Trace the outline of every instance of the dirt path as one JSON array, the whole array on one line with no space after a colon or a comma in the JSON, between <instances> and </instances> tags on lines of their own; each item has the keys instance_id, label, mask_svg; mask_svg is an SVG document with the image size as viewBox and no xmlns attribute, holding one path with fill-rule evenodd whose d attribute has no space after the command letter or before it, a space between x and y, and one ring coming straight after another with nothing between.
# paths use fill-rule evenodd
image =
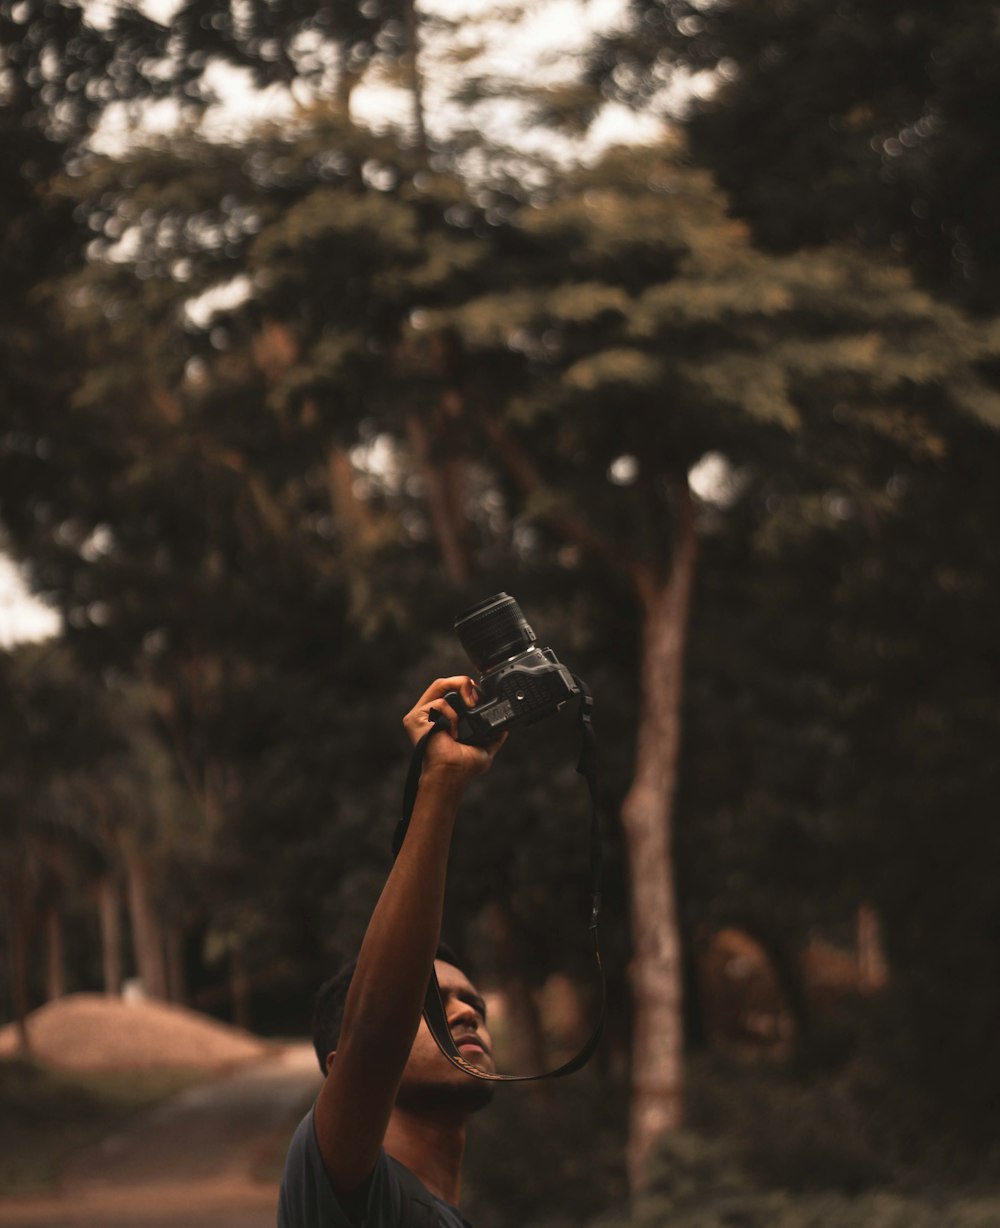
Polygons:
<instances>
[{"instance_id":1,"label":"dirt path","mask_svg":"<svg viewBox=\"0 0 1000 1228\"><path fill-rule=\"evenodd\" d=\"M267 1059L240 1068L217 1080L189 1089L133 1119L125 1130L78 1154L65 1169L58 1198L0 1198L0 1224L5 1228L207 1228L274 1228L277 1186L255 1180L253 1174L262 1159L290 1136L295 1110L318 1089L320 1076L310 1046L294 1045Z\"/></svg>"}]
</instances>

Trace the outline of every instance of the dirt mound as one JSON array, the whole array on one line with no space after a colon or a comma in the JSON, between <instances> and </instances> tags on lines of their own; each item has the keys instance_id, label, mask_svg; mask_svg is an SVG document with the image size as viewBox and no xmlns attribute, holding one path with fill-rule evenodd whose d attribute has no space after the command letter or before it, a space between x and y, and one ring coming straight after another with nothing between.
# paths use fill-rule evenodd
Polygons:
<instances>
[{"instance_id":1,"label":"dirt mound","mask_svg":"<svg viewBox=\"0 0 1000 1228\"><path fill-rule=\"evenodd\" d=\"M74 994L44 1006L28 1016L28 1031L34 1057L50 1065L75 1070L165 1067L218 1068L262 1057L269 1051L268 1045L246 1032L178 1006L150 1000L127 1001L95 994ZM17 1034L13 1024L0 1029L0 1057L14 1056L17 1051Z\"/></svg>"}]
</instances>

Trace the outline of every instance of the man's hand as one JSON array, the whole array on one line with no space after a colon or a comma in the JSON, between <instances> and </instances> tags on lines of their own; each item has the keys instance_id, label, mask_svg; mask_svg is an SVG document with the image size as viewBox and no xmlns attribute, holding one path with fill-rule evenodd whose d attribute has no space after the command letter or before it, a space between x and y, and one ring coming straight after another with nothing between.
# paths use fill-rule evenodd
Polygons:
<instances>
[{"instance_id":1,"label":"man's hand","mask_svg":"<svg viewBox=\"0 0 1000 1228\"><path fill-rule=\"evenodd\" d=\"M442 697L449 692L458 691L467 707L473 707L477 701L478 690L473 680L466 676L455 676L433 682L412 710L404 717L403 724L413 744L427 733L430 721L429 712L434 708L448 719L450 729L431 739L427 746L423 771L445 770L472 777L488 770L497 752L507 738L506 733L486 747L470 746L457 741L457 713Z\"/></svg>"}]
</instances>

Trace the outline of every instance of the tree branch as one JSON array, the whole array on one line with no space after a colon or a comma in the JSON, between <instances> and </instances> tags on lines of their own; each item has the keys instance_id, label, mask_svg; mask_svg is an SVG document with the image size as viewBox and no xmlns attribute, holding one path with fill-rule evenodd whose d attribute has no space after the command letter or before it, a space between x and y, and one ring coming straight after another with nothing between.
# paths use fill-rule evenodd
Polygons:
<instances>
[{"instance_id":1,"label":"tree branch","mask_svg":"<svg viewBox=\"0 0 1000 1228\"><path fill-rule=\"evenodd\" d=\"M541 511L538 515L558 530L572 542L619 569L623 567L631 573L630 559L623 557L621 546L598 532L579 511L560 501L528 453L511 435L500 420L480 409L477 416L497 455L513 479L526 495L552 494L552 506Z\"/></svg>"}]
</instances>

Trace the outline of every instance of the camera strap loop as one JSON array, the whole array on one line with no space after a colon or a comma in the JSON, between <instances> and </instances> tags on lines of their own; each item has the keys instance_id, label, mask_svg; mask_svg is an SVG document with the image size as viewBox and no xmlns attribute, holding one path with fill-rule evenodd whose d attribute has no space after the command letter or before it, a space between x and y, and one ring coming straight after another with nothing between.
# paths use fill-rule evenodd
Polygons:
<instances>
[{"instance_id":1,"label":"camera strap loop","mask_svg":"<svg viewBox=\"0 0 1000 1228\"><path fill-rule=\"evenodd\" d=\"M392 841L392 855L394 860L398 855L407 831L415 802L428 741L437 733L451 728L446 716L437 709L431 708L427 713L430 723L430 727L414 746L410 764L404 787L404 792L402 816L397 824Z\"/></svg>"},{"instance_id":2,"label":"camera strap loop","mask_svg":"<svg viewBox=\"0 0 1000 1228\"><path fill-rule=\"evenodd\" d=\"M452 1037L435 971L432 967L423 1013L431 1033L441 1052L458 1068L478 1079L495 1082L533 1081L564 1076L581 1069L594 1053L603 1033L607 1004L605 979L598 941L598 920L600 908L600 890L603 856L598 801L596 739L592 722L593 699L587 685L574 675L581 696L579 710L581 746L577 770L587 783L591 805L590 844L590 878L591 910L588 924L600 986L599 1011L597 1023L590 1037L576 1056L554 1070L526 1075L489 1074L463 1058ZM394 860L402 847L412 814L428 742L436 733L450 728L447 718L434 708L427 713L432 726L415 745L404 788L403 812L394 834L392 846Z\"/></svg>"},{"instance_id":3,"label":"camera strap loop","mask_svg":"<svg viewBox=\"0 0 1000 1228\"><path fill-rule=\"evenodd\" d=\"M573 679L580 691L581 699L579 712L581 732L581 748L576 770L578 774L583 776L587 784L591 802L590 846L591 897L591 913L590 926L596 932L601 900L600 896L603 867L603 852L597 794L597 744L592 720L593 698L588 686L579 676L573 674Z\"/></svg>"}]
</instances>

